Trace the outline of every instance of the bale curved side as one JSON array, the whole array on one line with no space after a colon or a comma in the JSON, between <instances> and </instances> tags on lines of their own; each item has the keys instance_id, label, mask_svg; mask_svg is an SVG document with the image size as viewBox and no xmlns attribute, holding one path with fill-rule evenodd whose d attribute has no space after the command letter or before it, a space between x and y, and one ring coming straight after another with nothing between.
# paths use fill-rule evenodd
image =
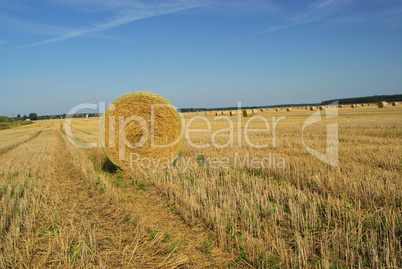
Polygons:
<instances>
[{"instance_id":1,"label":"bale curved side","mask_svg":"<svg viewBox=\"0 0 402 269\"><path fill-rule=\"evenodd\" d=\"M154 93L142 91L138 91L125 94L119 97L110 104L103 115L100 122L100 141L104 152L111 162L123 169L132 170L142 169L147 166L146 161L150 162L159 160L163 160L166 166L170 165L177 157L182 147L182 124L181 117L172 104L166 99ZM138 159L145 162L140 163L143 167L139 167L138 163ZM133 155L137 162L132 161Z\"/></svg>"}]
</instances>

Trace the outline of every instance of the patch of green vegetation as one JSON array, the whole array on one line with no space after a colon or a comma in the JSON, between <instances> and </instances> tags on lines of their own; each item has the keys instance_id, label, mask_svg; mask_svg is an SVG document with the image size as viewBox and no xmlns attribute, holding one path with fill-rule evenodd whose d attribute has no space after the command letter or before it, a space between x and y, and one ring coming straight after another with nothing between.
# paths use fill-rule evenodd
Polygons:
<instances>
[{"instance_id":1,"label":"patch of green vegetation","mask_svg":"<svg viewBox=\"0 0 402 269\"><path fill-rule=\"evenodd\" d=\"M124 219L127 224L131 224L131 218L129 214L127 214Z\"/></svg>"},{"instance_id":2,"label":"patch of green vegetation","mask_svg":"<svg viewBox=\"0 0 402 269\"><path fill-rule=\"evenodd\" d=\"M70 258L70 262L72 262L76 259L74 258L80 258L79 251L79 243L77 240L77 242L69 244L69 247L68 252L70 256L73 256Z\"/></svg>"},{"instance_id":3,"label":"patch of green vegetation","mask_svg":"<svg viewBox=\"0 0 402 269\"><path fill-rule=\"evenodd\" d=\"M146 192L147 189L144 183L140 183L138 184L137 185L137 190L145 190Z\"/></svg>"},{"instance_id":4,"label":"patch of green vegetation","mask_svg":"<svg viewBox=\"0 0 402 269\"><path fill-rule=\"evenodd\" d=\"M170 241L171 238L169 234L165 232L164 237L162 241L162 243L168 243L166 242Z\"/></svg>"},{"instance_id":5,"label":"patch of green vegetation","mask_svg":"<svg viewBox=\"0 0 402 269\"><path fill-rule=\"evenodd\" d=\"M172 253L174 251L175 247L176 246L172 245L171 246L165 249L165 253L168 254Z\"/></svg>"},{"instance_id":6,"label":"patch of green vegetation","mask_svg":"<svg viewBox=\"0 0 402 269\"><path fill-rule=\"evenodd\" d=\"M174 202L170 208L171 211L176 212L177 211L175 205L175 204Z\"/></svg>"},{"instance_id":7,"label":"patch of green vegetation","mask_svg":"<svg viewBox=\"0 0 402 269\"><path fill-rule=\"evenodd\" d=\"M149 235L148 238L150 241L154 239L158 232L157 230L151 230Z\"/></svg>"},{"instance_id":8,"label":"patch of green vegetation","mask_svg":"<svg viewBox=\"0 0 402 269\"><path fill-rule=\"evenodd\" d=\"M59 233L59 229L56 224L52 224L48 227L50 228L42 227L44 228L42 230L44 234L49 234L53 236L55 236L55 234Z\"/></svg>"},{"instance_id":9,"label":"patch of green vegetation","mask_svg":"<svg viewBox=\"0 0 402 269\"><path fill-rule=\"evenodd\" d=\"M212 248L211 241L208 239L203 240L205 241L200 242L201 251L205 254L206 254L210 253Z\"/></svg>"},{"instance_id":10,"label":"patch of green vegetation","mask_svg":"<svg viewBox=\"0 0 402 269\"><path fill-rule=\"evenodd\" d=\"M98 177L95 183L95 189L98 190L99 186L101 183L101 181L99 177Z\"/></svg>"}]
</instances>

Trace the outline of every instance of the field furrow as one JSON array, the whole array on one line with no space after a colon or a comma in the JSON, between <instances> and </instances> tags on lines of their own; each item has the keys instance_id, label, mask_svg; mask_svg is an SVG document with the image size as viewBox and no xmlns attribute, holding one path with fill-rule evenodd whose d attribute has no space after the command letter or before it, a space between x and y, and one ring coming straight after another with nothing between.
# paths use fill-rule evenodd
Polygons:
<instances>
[{"instance_id":1,"label":"field furrow","mask_svg":"<svg viewBox=\"0 0 402 269\"><path fill-rule=\"evenodd\" d=\"M42 131L40 131L42 130L38 131L28 138L26 139L26 137L24 135L22 138L25 138L24 140L21 139L21 137L18 137L19 139L17 140L21 140L23 141L20 141L15 143L15 141L12 141L16 144L12 144L8 146L3 147L5 148L0 148L0 156L17 147L34 139L38 137Z\"/></svg>"}]
</instances>

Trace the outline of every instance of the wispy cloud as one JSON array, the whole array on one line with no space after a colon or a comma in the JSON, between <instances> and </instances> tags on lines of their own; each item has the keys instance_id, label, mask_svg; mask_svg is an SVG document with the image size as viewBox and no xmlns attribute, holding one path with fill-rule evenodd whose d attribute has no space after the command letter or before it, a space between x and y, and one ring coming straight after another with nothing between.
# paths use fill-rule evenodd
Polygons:
<instances>
[{"instance_id":1,"label":"wispy cloud","mask_svg":"<svg viewBox=\"0 0 402 269\"><path fill-rule=\"evenodd\" d=\"M261 34L287 28L298 26L304 24L310 23L316 21L322 17L321 13L323 9L333 8L330 6L336 4L336 0L327 0L323 1L321 0L312 3L306 6L306 8L302 9L292 16L288 17L285 23L269 27L268 29L255 33L255 35Z\"/></svg>"},{"instance_id":2,"label":"wispy cloud","mask_svg":"<svg viewBox=\"0 0 402 269\"><path fill-rule=\"evenodd\" d=\"M18 81L13 80L15 81L0 81L0 84L53 84L56 82L52 81L38 80L31 81L33 80L16 80Z\"/></svg>"},{"instance_id":3,"label":"wispy cloud","mask_svg":"<svg viewBox=\"0 0 402 269\"><path fill-rule=\"evenodd\" d=\"M168 14L205 5L206 1L189 1L178 0L169 2L152 4L135 1L108 1L110 2L102 1L100 2L109 7L114 6L121 7L109 18L104 21L85 26L78 28L71 29L59 27L54 27L46 25L33 25L12 20L4 17L0 17L0 20L7 20L9 24L10 22L23 28L31 28L36 32L47 32L45 33L57 32L56 36L52 38L38 42L16 47L11 49L25 48L42 45L66 40L83 36L98 35L102 32L107 30L140 20L162 15ZM84 1L84 3L91 4L95 1ZM77 2L72 1L73 5L78 4ZM105 38L104 34L99 36Z\"/></svg>"},{"instance_id":4,"label":"wispy cloud","mask_svg":"<svg viewBox=\"0 0 402 269\"><path fill-rule=\"evenodd\" d=\"M257 35L284 29L309 24L318 23L352 24L369 22L380 23L394 23L400 25L402 21L402 4L400 1L390 2L362 1L356 0L319 0L305 6L305 7L294 14L286 17L281 24L274 25L262 31L252 34Z\"/></svg>"},{"instance_id":5,"label":"wispy cloud","mask_svg":"<svg viewBox=\"0 0 402 269\"><path fill-rule=\"evenodd\" d=\"M42 24L33 22L26 22L14 19L0 14L0 23L8 27L9 28L24 32L24 33L28 33L36 35L43 35L47 36L52 35L59 35L65 32L70 30L70 28L66 27Z\"/></svg>"},{"instance_id":6,"label":"wispy cloud","mask_svg":"<svg viewBox=\"0 0 402 269\"><path fill-rule=\"evenodd\" d=\"M208 5L205 5L197 9L193 9L185 12L191 14L200 14L204 15L206 14L218 15L241 16L255 16L257 15L266 16L275 14L279 10L279 6L271 0L233 0L229 1L223 0L211 0Z\"/></svg>"}]
</instances>

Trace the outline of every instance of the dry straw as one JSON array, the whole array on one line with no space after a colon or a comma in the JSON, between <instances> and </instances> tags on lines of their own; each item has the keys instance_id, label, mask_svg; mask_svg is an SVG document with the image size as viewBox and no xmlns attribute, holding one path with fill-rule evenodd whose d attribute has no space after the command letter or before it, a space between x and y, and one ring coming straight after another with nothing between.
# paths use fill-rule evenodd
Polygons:
<instances>
[{"instance_id":1,"label":"dry straw","mask_svg":"<svg viewBox=\"0 0 402 269\"><path fill-rule=\"evenodd\" d=\"M245 109L244 111L243 109L243 116L246 117L250 117L254 115L254 114L253 110L249 109Z\"/></svg>"},{"instance_id":2,"label":"dry straw","mask_svg":"<svg viewBox=\"0 0 402 269\"><path fill-rule=\"evenodd\" d=\"M380 108L384 108L388 106L388 103L383 101L378 103L377 102L377 106Z\"/></svg>"},{"instance_id":3,"label":"dry straw","mask_svg":"<svg viewBox=\"0 0 402 269\"><path fill-rule=\"evenodd\" d=\"M181 135L182 131L182 124L180 115L170 102L164 98L154 93L141 91L124 94L112 102L106 110L101 119L101 131L100 136L103 149L108 158L116 165L123 169L140 170L150 164L144 162L161 160L166 167L175 161L181 149L182 145ZM143 167L138 167L135 162L129 162L134 153L135 159L146 160L140 164Z\"/></svg>"}]
</instances>

